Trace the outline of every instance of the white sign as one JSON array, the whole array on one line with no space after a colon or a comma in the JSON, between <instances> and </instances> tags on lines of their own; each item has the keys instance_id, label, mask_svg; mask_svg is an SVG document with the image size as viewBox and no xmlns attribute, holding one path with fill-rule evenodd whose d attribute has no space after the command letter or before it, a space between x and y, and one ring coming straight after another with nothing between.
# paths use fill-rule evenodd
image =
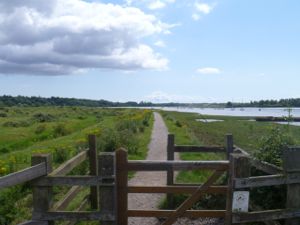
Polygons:
<instances>
[{"instance_id":1,"label":"white sign","mask_svg":"<svg viewBox=\"0 0 300 225\"><path fill-rule=\"evenodd\" d=\"M248 212L249 206L249 192L247 191L235 191L233 194L233 203L232 208L233 212Z\"/></svg>"}]
</instances>

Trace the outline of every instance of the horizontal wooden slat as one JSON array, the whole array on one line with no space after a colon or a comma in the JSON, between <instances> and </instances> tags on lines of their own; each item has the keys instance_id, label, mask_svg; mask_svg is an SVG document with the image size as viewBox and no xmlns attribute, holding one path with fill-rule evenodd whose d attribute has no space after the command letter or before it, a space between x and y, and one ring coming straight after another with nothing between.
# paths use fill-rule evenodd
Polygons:
<instances>
[{"instance_id":1,"label":"horizontal wooden slat","mask_svg":"<svg viewBox=\"0 0 300 225\"><path fill-rule=\"evenodd\" d=\"M213 146L193 146L185 145L187 146L179 145L174 147L174 152L196 152L201 153L199 152L206 153L226 153L226 149L225 147Z\"/></svg>"},{"instance_id":2,"label":"horizontal wooden slat","mask_svg":"<svg viewBox=\"0 0 300 225\"><path fill-rule=\"evenodd\" d=\"M72 171L75 167L79 165L84 161L85 161L88 156L88 151L86 150L82 152L73 157L53 171L51 174L48 175L53 176L65 175Z\"/></svg>"},{"instance_id":3,"label":"horizontal wooden slat","mask_svg":"<svg viewBox=\"0 0 300 225\"><path fill-rule=\"evenodd\" d=\"M80 186L75 186L71 188L61 200L57 202L53 208L56 210L63 210L67 208L67 207L70 203L82 189L82 187Z\"/></svg>"},{"instance_id":4,"label":"horizontal wooden slat","mask_svg":"<svg viewBox=\"0 0 300 225\"><path fill-rule=\"evenodd\" d=\"M287 184L295 184L300 183L300 174L294 174L287 177L284 175L275 175L263 176L244 178L236 178L234 181L234 187L238 189L241 188L251 188L256 187L271 186Z\"/></svg>"},{"instance_id":5,"label":"horizontal wooden slat","mask_svg":"<svg viewBox=\"0 0 300 225\"><path fill-rule=\"evenodd\" d=\"M93 220L110 221L114 221L115 219L114 215L106 213L96 212L90 212L84 211L78 212L62 211L59 211L55 212L49 212L43 213L41 214L39 219L44 220L52 220L50 221L59 220L72 220L89 221Z\"/></svg>"},{"instance_id":6,"label":"horizontal wooden slat","mask_svg":"<svg viewBox=\"0 0 300 225\"><path fill-rule=\"evenodd\" d=\"M56 185L75 186L98 186L96 185L103 186L112 186L115 184L111 183L112 184L106 183L102 183L102 177L94 176L47 176L49 177L44 177L35 182L34 184L40 186L52 186Z\"/></svg>"},{"instance_id":7,"label":"horizontal wooden slat","mask_svg":"<svg viewBox=\"0 0 300 225\"><path fill-rule=\"evenodd\" d=\"M81 211L85 208L89 201L88 200L89 195L86 197L85 197L79 206L76 210L77 211ZM70 221L67 225L75 225L78 221L76 220L72 220L74 221Z\"/></svg>"},{"instance_id":8,"label":"horizontal wooden slat","mask_svg":"<svg viewBox=\"0 0 300 225\"><path fill-rule=\"evenodd\" d=\"M27 221L20 224L17 225L48 225L48 222L46 221L42 221L30 220L32 221Z\"/></svg>"},{"instance_id":9,"label":"horizontal wooden slat","mask_svg":"<svg viewBox=\"0 0 300 225\"><path fill-rule=\"evenodd\" d=\"M128 217L169 217L173 212L174 214L175 210L128 210ZM187 210L182 216L182 217L197 218L201 217L220 218L224 218L225 216L225 210Z\"/></svg>"},{"instance_id":10,"label":"horizontal wooden slat","mask_svg":"<svg viewBox=\"0 0 300 225\"><path fill-rule=\"evenodd\" d=\"M233 223L238 223L257 222L262 221L275 220L292 218L296 218L300 217L300 211L299 209L297 210L272 210L255 212L245 213L233 213Z\"/></svg>"},{"instance_id":11,"label":"horizontal wooden slat","mask_svg":"<svg viewBox=\"0 0 300 225\"><path fill-rule=\"evenodd\" d=\"M257 169L262 171L268 174L278 174L283 172L283 169L272 164L262 161L261 161L257 159L251 159L251 163L253 167L257 168Z\"/></svg>"},{"instance_id":12,"label":"horizontal wooden slat","mask_svg":"<svg viewBox=\"0 0 300 225\"><path fill-rule=\"evenodd\" d=\"M131 171L165 171L170 169L177 170L192 170L199 169L220 170L227 170L229 166L229 161L223 160L225 161L163 161L157 160L153 161L147 160L144 161L140 160L132 160L128 162L128 170Z\"/></svg>"},{"instance_id":13,"label":"horizontal wooden slat","mask_svg":"<svg viewBox=\"0 0 300 225\"><path fill-rule=\"evenodd\" d=\"M247 156L250 156L250 154L244 150L239 147L235 145L234 146L234 153L239 153L243 154Z\"/></svg>"},{"instance_id":14,"label":"horizontal wooden slat","mask_svg":"<svg viewBox=\"0 0 300 225\"><path fill-rule=\"evenodd\" d=\"M43 176L47 174L46 168L46 164L44 163L42 163L25 169L24 170L9 174L0 178L0 189L13 186L16 185L33 180L39 177Z\"/></svg>"},{"instance_id":15,"label":"horizontal wooden slat","mask_svg":"<svg viewBox=\"0 0 300 225\"><path fill-rule=\"evenodd\" d=\"M146 186L128 186L128 193L167 193L182 194L186 193L187 194L191 194L195 192L199 187L195 186L152 186L154 187ZM226 193L227 191L227 186L212 186L206 191L204 192L209 193L211 194L214 193Z\"/></svg>"}]
</instances>

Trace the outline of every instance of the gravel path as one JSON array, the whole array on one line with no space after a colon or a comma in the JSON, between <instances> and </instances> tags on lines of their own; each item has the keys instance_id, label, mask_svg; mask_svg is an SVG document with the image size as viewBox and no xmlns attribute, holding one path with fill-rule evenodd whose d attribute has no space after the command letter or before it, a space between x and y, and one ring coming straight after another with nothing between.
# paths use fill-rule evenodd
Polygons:
<instances>
[{"instance_id":1,"label":"gravel path","mask_svg":"<svg viewBox=\"0 0 300 225\"><path fill-rule=\"evenodd\" d=\"M168 131L166 126L160 114L155 112L154 114L155 120L153 129L152 134L151 141L148 147L149 149L147 157L147 160L167 160L167 139ZM164 194L128 194L128 209L157 209L160 202L164 196ZM166 172L137 172L133 178L129 181L129 185L153 186L160 185L166 185ZM191 220L184 218L178 220L175 224L178 225L218 225L217 220L213 220L209 219L205 220L201 219L195 220ZM155 218L128 218L129 225L158 225L161 223ZM178 155L174 157L178 159Z\"/></svg>"}]
</instances>

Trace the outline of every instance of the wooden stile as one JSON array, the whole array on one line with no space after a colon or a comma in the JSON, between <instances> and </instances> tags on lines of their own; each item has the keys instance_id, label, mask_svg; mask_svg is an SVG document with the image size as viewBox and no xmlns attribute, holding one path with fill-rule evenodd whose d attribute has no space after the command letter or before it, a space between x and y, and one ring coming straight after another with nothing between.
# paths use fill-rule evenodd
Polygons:
<instances>
[{"instance_id":1,"label":"wooden stile","mask_svg":"<svg viewBox=\"0 0 300 225\"><path fill-rule=\"evenodd\" d=\"M127 215L128 209L128 194L127 190L128 186L128 166L127 155L127 151L123 149L120 149L116 151L116 178L117 198L117 224L120 225L127 225L128 223L128 213Z\"/></svg>"},{"instance_id":2,"label":"wooden stile","mask_svg":"<svg viewBox=\"0 0 300 225\"><path fill-rule=\"evenodd\" d=\"M111 179L107 179L103 180L103 183L111 183L114 181L113 177L115 173L115 169L114 165L115 157L114 153L101 153L98 157L98 173L100 177L104 177L109 178L107 177L111 176ZM114 214L115 210L115 189L114 187L104 186L100 186L99 189L99 207L102 213L107 213ZM115 221L104 221L100 223L102 224L100 225L116 225Z\"/></svg>"},{"instance_id":3,"label":"wooden stile","mask_svg":"<svg viewBox=\"0 0 300 225\"><path fill-rule=\"evenodd\" d=\"M41 187L33 185L33 210L32 219L35 220L40 220L41 215L46 212L51 208L53 203L52 200L52 187L48 186ZM31 161L32 166L42 163L45 163L46 167L46 173L48 174L52 172L52 159L50 154L36 154L32 156ZM47 224L50 225L54 225L54 222L46 220Z\"/></svg>"},{"instance_id":4,"label":"wooden stile","mask_svg":"<svg viewBox=\"0 0 300 225\"><path fill-rule=\"evenodd\" d=\"M88 136L89 142L89 159L90 175L93 176L97 176L98 172L97 163L97 151L96 140L96 136L94 135L90 135ZM97 209L98 207L98 186L91 186L90 189L90 196L91 208L93 209Z\"/></svg>"},{"instance_id":5,"label":"wooden stile","mask_svg":"<svg viewBox=\"0 0 300 225\"><path fill-rule=\"evenodd\" d=\"M174 150L175 138L174 134L170 134L168 135L167 150L167 160L170 161L174 161ZM168 169L167 172L167 185L173 185L174 183L174 173L173 169ZM169 193L167 195L167 204L169 209L173 208L174 204L174 195Z\"/></svg>"}]
</instances>

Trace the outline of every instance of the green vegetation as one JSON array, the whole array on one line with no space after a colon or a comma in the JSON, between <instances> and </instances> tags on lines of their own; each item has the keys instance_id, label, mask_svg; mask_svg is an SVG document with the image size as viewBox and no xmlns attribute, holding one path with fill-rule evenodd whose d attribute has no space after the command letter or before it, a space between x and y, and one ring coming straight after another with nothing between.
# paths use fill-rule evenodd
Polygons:
<instances>
[{"instance_id":1,"label":"green vegetation","mask_svg":"<svg viewBox=\"0 0 300 225\"><path fill-rule=\"evenodd\" d=\"M175 143L185 145L214 145L225 146L225 134L232 133L234 137L234 143L259 159L281 166L282 164L281 158L283 149L287 146L292 145L296 145L300 143L300 127L287 125L276 124L268 122L261 122L249 121L250 118L240 117L212 116L207 116L191 113L167 112L163 111L162 114L170 132L175 134ZM269 209L284 207L285 201L285 194L284 187L273 187L269 188L258 188L251 192L252 199L256 204ZM178 173L177 180L178 183L203 183L211 173L206 171L201 171L185 172ZM225 205L225 199L220 196L207 195L201 202L194 206L196 208L207 208L224 209ZM180 155L181 159L186 160L211 160L224 159L225 156L221 154L213 154L185 153ZM217 122L206 122L195 121L198 119L213 119L224 120ZM177 205L181 203L186 196L178 195L175 200ZM253 171L253 174L262 175L260 171ZM220 184L224 181L221 179Z\"/></svg>"},{"instance_id":2,"label":"green vegetation","mask_svg":"<svg viewBox=\"0 0 300 225\"><path fill-rule=\"evenodd\" d=\"M150 110L128 109L109 109L78 107L0 107L0 113L5 113L5 116L0 116L0 177L7 174L30 166L31 157L32 153L52 153L54 167L56 167L87 147L87 138L88 134L95 134L97 137L97 147L99 151L113 151L118 148L123 147L128 149L130 159L141 159L145 158L147 151L147 147L150 139L153 121L152 113ZM0 191L0 224L17 224L31 217L31 209L32 199L30 187L27 185L20 185L15 187L6 189ZM57 200L69 189L54 187L55 199ZM87 162L75 169L74 174L85 174L88 167ZM77 207L76 202L80 203L89 189L85 188L72 205L73 209Z\"/></svg>"}]
</instances>

